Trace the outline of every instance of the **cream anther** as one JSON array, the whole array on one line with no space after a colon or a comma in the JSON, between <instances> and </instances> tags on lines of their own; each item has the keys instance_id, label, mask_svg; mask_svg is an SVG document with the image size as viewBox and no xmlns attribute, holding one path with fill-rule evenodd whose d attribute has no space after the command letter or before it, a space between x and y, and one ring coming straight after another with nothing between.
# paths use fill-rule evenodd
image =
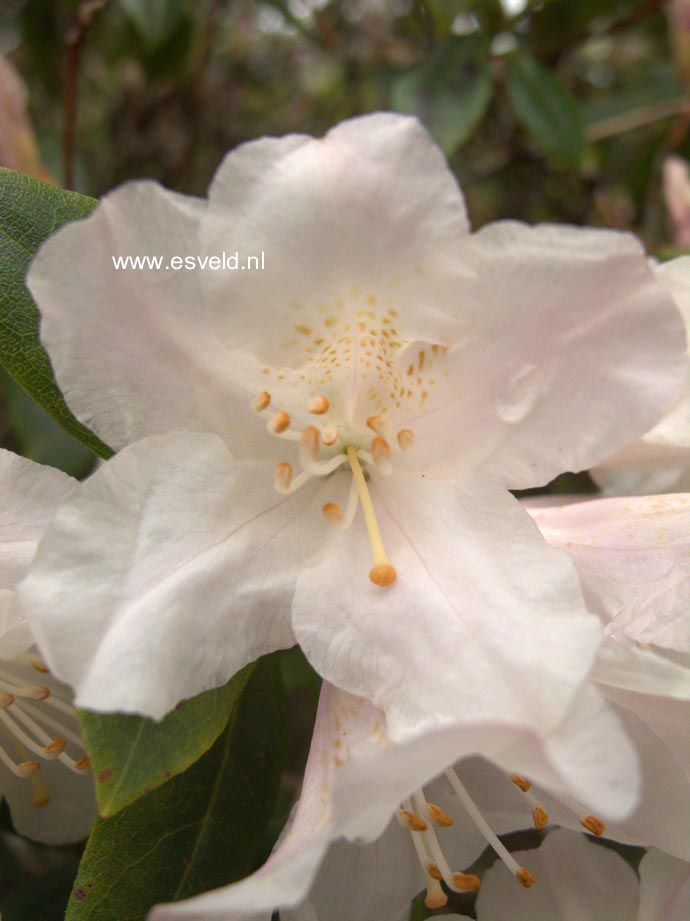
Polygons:
<instances>
[{"instance_id":1,"label":"cream anther","mask_svg":"<svg viewBox=\"0 0 690 921\"><path fill-rule=\"evenodd\" d=\"M397 438L398 444L401 450L406 451L412 448L414 441L414 435L411 429L401 429L397 434Z\"/></svg>"},{"instance_id":2,"label":"cream anther","mask_svg":"<svg viewBox=\"0 0 690 921\"><path fill-rule=\"evenodd\" d=\"M286 430L287 430L291 423L290 416L286 413L281 411L274 414L268 424L268 431L274 434L280 434Z\"/></svg>"},{"instance_id":3,"label":"cream anther","mask_svg":"<svg viewBox=\"0 0 690 921\"><path fill-rule=\"evenodd\" d=\"M29 686L16 691L17 696L25 697L29 699L40 700L45 700L51 696L51 691L47 686L35 685L33 686Z\"/></svg>"},{"instance_id":4,"label":"cream anther","mask_svg":"<svg viewBox=\"0 0 690 921\"><path fill-rule=\"evenodd\" d=\"M323 396L315 396L308 402L307 407L308 411L313 414L320 415L324 414L329 411L330 406L329 401Z\"/></svg>"},{"instance_id":5,"label":"cream anther","mask_svg":"<svg viewBox=\"0 0 690 921\"><path fill-rule=\"evenodd\" d=\"M427 830L428 826L426 822L418 815L410 810L400 808L396 813L397 819L400 825L410 831L417 832L423 832Z\"/></svg>"},{"instance_id":6,"label":"cream anther","mask_svg":"<svg viewBox=\"0 0 690 921\"><path fill-rule=\"evenodd\" d=\"M0 696L0 709L5 709L9 707L13 704L15 698L12 694L8 693L2 693Z\"/></svg>"},{"instance_id":7,"label":"cream anther","mask_svg":"<svg viewBox=\"0 0 690 921\"><path fill-rule=\"evenodd\" d=\"M605 823L593 815L586 815L581 820L581 825L592 834L600 838L604 833L606 829Z\"/></svg>"},{"instance_id":8,"label":"cream anther","mask_svg":"<svg viewBox=\"0 0 690 921\"><path fill-rule=\"evenodd\" d=\"M375 415L368 418L366 422L367 426L377 434L380 435L385 435L387 431L387 423L384 417L379 415Z\"/></svg>"},{"instance_id":9,"label":"cream anther","mask_svg":"<svg viewBox=\"0 0 690 921\"><path fill-rule=\"evenodd\" d=\"M43 660L37 656L32 655L27 658L27 664L31 666L35 670L47 674L49 673L49 668Z\"/></svg>"},{"instance_id":10,"label":"cream anther","mask_svg":"<svg viewBox=\"0 0 690 921\"><path fill-rule=\"evenodd\" d=\"M276 466L274 476L274 487L279 492L287 492L290 488L292 477L292 466L287 462L281 462Z\"/></svg>"},{"instance_id":11,"label":"cream anther","mask_svg":"<svg viewBox=\"0 0 690 921\"><path fill-rule=\"evenodd\" d=\"M427 892L424 901L426 908L431 909L441 908L447 905L448 898L443 890L439 881L432 877L428 877L427 884Z\"/></svg>"},{"instance_id":12,"label":"cream anther","mask_svg":"<svg viewBox=\"0 0 690 921\"><path fill-rule=\"evenodd\" d=\"M66 739L58 737L48 744L43 750L46 757L51 758L56 757L63 752L66 746Z\"/></svg>"},{"instance_id":13,"label":"cream anther","mask_svg":"<svg viewBox=\"0 0 690 921\"><path fill-rule=\"evenodd\" d=\"M321 431L321 439L324 445L331 446L337 441L339 433L338 428L334 425L328 425Z\"/></svg>"},{"instance_id":14,"label":"cream anther","mask_svg":"<svg viewBox=\"0 0 690 921\"><path fill-rule=\"evenodd\" d=\"M268 408L271 402L271 397L270 393L266 391L263 391L255 397L254 397L251 403L252 409L256 412L261 412Z\"/></svg>"},{"instance_id":15,"label":"cream anther","mask_svg":"<svg viewBox=\"0 0 690 921\"><path fill-rule=\"evenodd\" d=\"M343 513L339 506L333 502L328 502L323 505L322 511L323 515L331 524L338 525L343 525L345 520Z\"/></svg>"},{"instance_id":16,"label":"cream anther","mask_svg":"<svg viewBox=\"0 0 690 921\"><path fill-rule=\"evenodd\" d=\"M33 760L21 762L17 767L20 777L28 777L34 774L40 767L40 762Z\"/></svg>"},{"instance_id":17,"label":"cream anther","mask_svg":"<svg viewBox=\"0 0 690 921\"><path fill-rule=\"evenodd\" d=\"M454 821L445 811L438 806L430 802L426 802L426 810L429 817L434 824L440 827L449 827L453 825Z\"/></svg>"},{"instance_id":18,"label":"cream anther","mask_svg":"<svg viewBox=\"0 0 690 921\"><path fill-rule=\"evenodd\" d=\"M460 872L454 872L452 875L452 882L455 889L460 892L475 892L480 888L481 882L479 877L473 874L469 874Z\"/></svg>"}]
</instances>

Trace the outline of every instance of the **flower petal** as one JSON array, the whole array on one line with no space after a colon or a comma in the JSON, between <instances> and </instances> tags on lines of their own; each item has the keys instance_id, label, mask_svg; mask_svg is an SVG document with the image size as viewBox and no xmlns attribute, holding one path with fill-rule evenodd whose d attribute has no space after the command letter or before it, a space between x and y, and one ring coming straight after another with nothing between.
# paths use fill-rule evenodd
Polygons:
<instances>
[{"instance_id":1,"label":"flower petal","mask_svg":"<svg viewBox=\"0 0 690 921\"><path fill-rule=\"evenodd\" d=\"M92 709L140 712L159 719L182 699L222 683L258 655L294 644L288 609L297 569L323 541L328 529L320 511L324 487L332 498L333 485L307 484L298 494L283 496L273 491L271 466L233 460L221 440L212 435L181 433L147 438L127 448L103 465L58 513L39 550L33 569L22 587L22 602L47 660L58 675L76 688L78 704Z\"/></svg>"},{"instance_id":2,"label":"flower petal","mask_svg":"<svg viewBox=\"0 0 690 921\"><path fill-rule=\"evenodd\" d=\"M305 337L331 315L338 320L372 308L372 303L391 305L407 322L408 337L435 341L437 331L445 329L461 293L462 268L457 257L468 226L462 195L439 149L416 120L386 112L343 121L320 140L299 136L261 140L242 146L228 155L218 171L209 192L209 208L203 220L202 234L206 251L217 253L233 240L247 254L266 254L262 272L205 273L202 280L224 342L252 348L264 360L272 364L296 366Z\"/></svg>"},{"instance_id":3,"label":"flower petal","mask_svg":"<svg viewBox=\"0 0 690 921\"><path fill-rule=\"evenodd\" d=\"M631 921L637 916L638 884L635 872L618 854L586 839L583 835L560 829L551 832L539 848L534 850L515 852L515 859L528 865L537 878L537 884L526 892L519 890L515 881L503 865L498 863L485 872L477 903L477 921L501 921L508 918L512 921L571 921L576 918L580 921Z\"/></svg>"},{"instance_id":4,"label":"flower petal","mask_svg":"<svg viewBox=\"0 0 690 921\"><path fill-rule=\"evenodd\" d=\"M576 566L582 585L588 609L598 614L607 625L606 631L609 636L627 636L638 641L690 652L690 624L687 613L690 602L690 495L670 495L662 496L601 499L551 508L533 507L528 509L551 546L565 548Z\"/></svg>"},{"instance_id":5,"label":"flower petal","mask_svg":"<svg viewBox=\"0 0 690 921\"><path fill-rule=\"evenodd\" d=\"M297 638L317 671L333 683L372 700L386 712L392 738L398 740L418 725L499 720L545 731L557 724L590 666L601 633L595 619L584 610L576 576L565 554L549 549L513 496L486 478L474 474L456 483L397 473L389 478L375 476L370 485L389 559L397 569L398 581L383 590L369 581L370 551L363 522L358 518L336 546L299 576L293 608L293 625Z\"/></svg>"},{"instance_id":6,"label":"flower petal","mask_svg":"<svg viewBox=\"0 0 690 921\"><path fill-rule=\"evenodd\" d=\"M460 259L474 273L463 289L462 310L476 315L474 336L448 354L448 379L429 400L427 411L407 423L415 432L415 455L439 462L454 460L477 465L512 488L538 487L563 471L590 467L651 428L680 392L686 370L685 335L682 321L664 287L656 280L635 238L616 232L545 225L533 227L507 221L488 226L465 240Z\"/></svg>"},{"instance_id":7,"label":"flower petal","mask_svg":"<svg viewBox=\"0 0 690 921\"><path fill-rule=\"evenodd\" d=\"M55 511L68 497L76 485L76 480L53 468L41 465L8 451L0 449L0 656L10 658L24 651L34 642L17 602L15 588L25 574L34 555L39 541Z\"/></svg>"},{"instance_id":8,"label":"flower petal","mask_svg":"<svg viewBox=\"0 0 690 921\"><path fill-rule=\"evenodd\" d=\"M168 265L173 257L198 254L198 227L205 203L166 190L150 181L127 184L106 196L88 219L65 226L43 244L29 270L27 283L41 311L41 338L49 353L60 386L73 413L114 449L148 435L183 429L214 431L233 443L236 452L265 440L262 421L248 410L250 398L262 388L252 384L253 363L244 356L231 354L212 334L205 316L198 271L116 269L112 257L158 256Z\"/></svg>"},{"instance_id":9,"label":"flower petal","mask_svg":"<svg viewBox=\"0 0 690 921\"><path fill-rule=\"evenodd\" d=\"M672 857L658 850L651 850L643 858L639 866L640 880L640 906L638 921L683 921L690 916L690 863Z\"/></svg>"}]
</instances>

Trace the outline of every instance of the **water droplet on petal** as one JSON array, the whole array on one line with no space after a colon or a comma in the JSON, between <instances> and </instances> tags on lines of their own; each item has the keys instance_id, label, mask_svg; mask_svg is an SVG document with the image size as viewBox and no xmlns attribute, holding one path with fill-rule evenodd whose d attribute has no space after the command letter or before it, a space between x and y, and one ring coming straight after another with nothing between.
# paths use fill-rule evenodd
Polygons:
<instances>
[{"instance_id":1,"label":"water droplet on petal","mask_svg":"<svg viewBox=\"0 0 690 921\"><path fill-rule=\"evenodd\" d=\"M516 424L522 422L534 408L544 389L544 375L538 367L532 364L524 364L509 372L507 376L494 387L493 396L495 410L499 418L508 424Z\"/></svg>"}]
</instances>

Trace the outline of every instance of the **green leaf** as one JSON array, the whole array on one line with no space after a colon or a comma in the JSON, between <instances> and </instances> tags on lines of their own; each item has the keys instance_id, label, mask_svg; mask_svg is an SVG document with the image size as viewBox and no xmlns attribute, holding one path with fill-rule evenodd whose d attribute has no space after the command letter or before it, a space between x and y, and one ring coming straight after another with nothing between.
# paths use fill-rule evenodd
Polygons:
<instances>
[{"instance_id":1,"label":"green leaf","mask_svg":"<svg viewBox=\"0 0 690 921\"><path fill-rule=\"evenodd\" d=\"M410 71L397 77L392 86L392 104L397 111L416 115L424 122L435 139L447 154L451 154L470 138L486 112L492 97L492 79L486 37L479 35L462 37L455 36L442 41L424 62Z\"/></svg>"},{"instance_id":2,"label":"green leaf","mask_svg":"<svg viewBox=\"0 0 690 921\"><path fill-rule=\"evenodd\" d=\"M180 900L239 879L252 871L261 856L261 841L277 794L283 758L284 736L284 700L276 657L268 657L257 666L225 732L195 765L110 819L97 819L86 847L64 921L142 921L153 904Z\"/></svg>"},{"instance_id":3,"label":"green leaf","mask_svg":"<svg viewBox=\"0 0 690 921\"><path fill-rule=\"evenodd\" d=\"M17 382L68 432L101 457L108 458L113 452L71 414L55 381L49 358L39 339L39 313L24 282L29 264L42 242L64 224L88 216L97 203L95 199L59 189L14 171L0 167L0 362Z\"/></svg>"},{"instance_id":4,"label":"green leaf","mask_svg":"<svg viewBox=\"0 0 690 921\"><path fill-rule=\"evenodd\" d=\"M516 116L535 143L559 163L565 166L575 166L579 163L585 148L585 138L582 117L577 102L552 73L524 51L518 51L508 58L506 70L506 89Z\"/></svg>"},{"instance_id":5,"label":"green leaf","mask_svg":"<svg viewBox=\"0 0 690 921\"><path fill-rule=\"evenodd\" d=\"M225 727L254 667L250 665L237 674L223 687L205 692L180 704L159 723L148 718L124 714L102 714L84 710L77 712L86 750L90 757L96 782L96 793L100 815L105 817L112 816L137 799L185 770L210 748Z\"/></svg>"},{"instance_id":6,"label":"green leaf","mask_svg":"<svg viewBox=\"0 0 690 921\"><path fill-rule=\"evenodd\" d=\"M38 463L55 467L77 478L83 478L92 470L95 460L93 452L70 435L49 415L0 367L0 378L8 419L10 425L14 444L10 447L16 447L21 454Z\"/></svg>"}]
</instances>

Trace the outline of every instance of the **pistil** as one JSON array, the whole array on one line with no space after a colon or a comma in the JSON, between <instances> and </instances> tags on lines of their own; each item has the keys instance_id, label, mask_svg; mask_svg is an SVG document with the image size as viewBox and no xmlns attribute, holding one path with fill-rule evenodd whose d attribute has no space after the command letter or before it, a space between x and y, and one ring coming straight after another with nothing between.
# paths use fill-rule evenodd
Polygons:
<instances>
[{"instance_id":1,"label":"pistil","mask_svg":"<svg viewBox=\"0 0 690 921\"><path fill-rule=\"evenodd\" d=\"M358 458L356 446L350 445L347 449L347 456L357 488L363 511L370 541L374 565L369 573L369 578L374 584L384 587L391 585L397 578L396 570L389 562L386 554L374 508L361 465Z\"/></svg>"}]
</instances>

